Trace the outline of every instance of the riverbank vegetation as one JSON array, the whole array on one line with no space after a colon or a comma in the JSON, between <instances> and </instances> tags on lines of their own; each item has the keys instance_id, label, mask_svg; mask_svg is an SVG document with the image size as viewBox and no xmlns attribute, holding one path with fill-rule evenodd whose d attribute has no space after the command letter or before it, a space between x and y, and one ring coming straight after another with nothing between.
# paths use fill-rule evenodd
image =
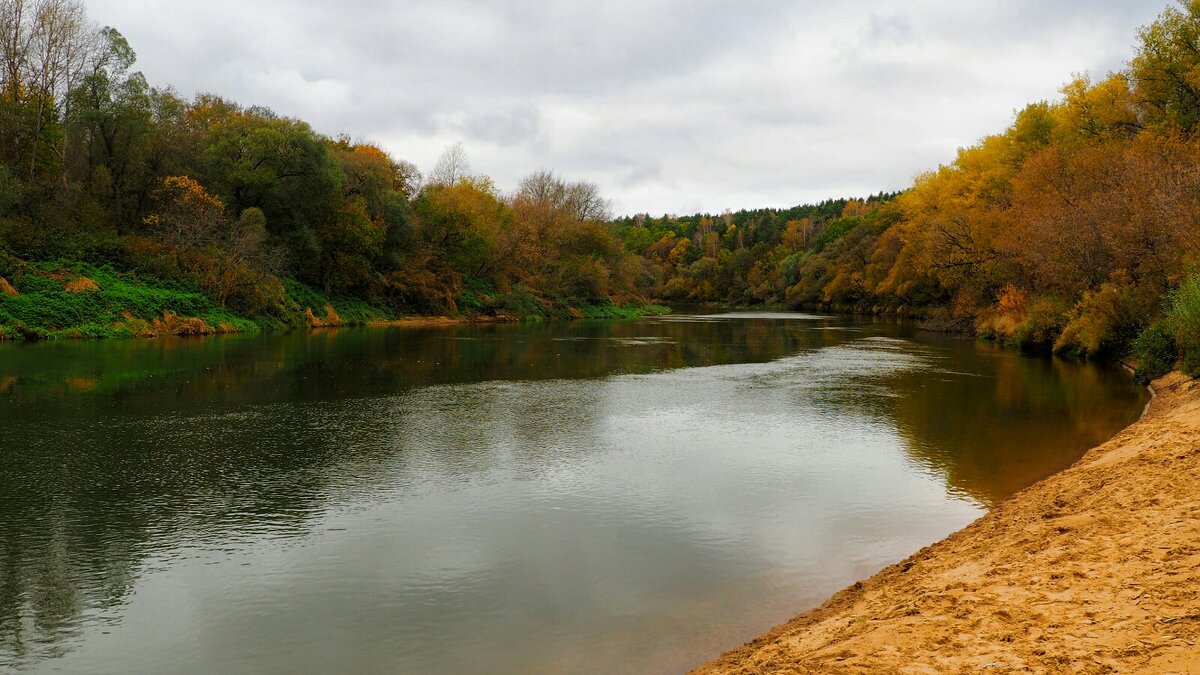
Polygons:
<instances>
[{"instance_id":1,"label":"riverbank vegetation","mask_svg":"<svg viewBox=\"0 0 1200 675\"><path fill-rule=\"evenodd\" d=\"M953 162L919 176L912 187L899 195L880 195L864 201L842 200L797 209L663 219L633 218L619 221L625 243L655 265L658 297L787 305L921 316L934 326L979 334L1034 351L1048 351L1100 359L1124 358L1134 347L1147 377L1164 373L1179 355L1189 373L1200 373L1200 172L1200 83L1200 2L1192 0L1163 12L1155 23L1140 30L1138 52L1125 70L1094 79L1078 75L1063 88L1061 100L1033 103L1017 113L1011 128L960 151Z\"/></svg>"},{"instance_id":2,"label":"riverbank vegetation","mask_svg":"<svg viewBox=\"0 0 1200 675\"><path fill-rule=\"evenodd\" d=\"M652 310L647 301L761 304L921 316L930 326L982 335L1027 349L1109 360L1135 353L1149 377L1180 359L1192 373L1200 370L1200 130L1200 0L1170 8L1140 32L1136 55L1121 72L1070 80L1058 100L1033 103L1017 113L1010 128L961 150L952 162L921 175L903 192L796 207L685 216L615 218L595 185L536 171L508 193L471 169L461 145L450 147L428 175L370 143L322 135L302 121L205 93L186 101L169 88L152 87L136 69L133 49L116 30L91 28L78 0L1 0L4 46L0 68L0 167L1 335L125 335L131 317L150 324L169 315L196 319L215 332L379 321L406 315L448 315L508 319L630 315ZM105 286L113 283L160 288L159 302L121 304ZM91 278L100 291L84 296L65 288L75 276ZM45 286L57 277L62 293Z\"/></svg>"},{"instance_id":3,"label":"riverbank vegetation","mask_svg":"<svg viewBox=\"0 0 1200 675\"><path fill-rule=\"evenodd\" d=\"M635 289L640 260L627 253L609 226L608 206L593 184L565 181L548 172L534 173L512 194L502 194L488 177L471 173L461 146L450 148L428 177L372 144L319 134L304 122L207 94L186 101L169 88L153 87L135 67L135 52L116 29L92 27L79 0L2 0L0 6L0 251L3 255L0 335L34 337L145 334L209 332L365 322L415 314L517 319L565 316L619 316L654 310Z\"/></svg>"}]
</instances>

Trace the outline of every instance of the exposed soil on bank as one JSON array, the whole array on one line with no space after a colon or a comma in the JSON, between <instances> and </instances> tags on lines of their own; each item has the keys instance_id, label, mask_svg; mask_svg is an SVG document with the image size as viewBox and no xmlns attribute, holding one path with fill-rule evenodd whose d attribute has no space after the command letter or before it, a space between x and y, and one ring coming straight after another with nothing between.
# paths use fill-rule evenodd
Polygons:
<instances>
[{"instance_id":1,"label":"exposed soil on bank","mask_svg":"<svg viewBox=\"0 0 1200 675\"><path fill-rule=\"evenodd\" d=\"M701 673L1189 673L1200 675L1200 384L1176 373L1154 383L1158 393L1144 418L1105 444L1090 451L1076 465L1021 492L963 530L833 597L825 604L697 670Z\"/></svg>"}]
</instances>

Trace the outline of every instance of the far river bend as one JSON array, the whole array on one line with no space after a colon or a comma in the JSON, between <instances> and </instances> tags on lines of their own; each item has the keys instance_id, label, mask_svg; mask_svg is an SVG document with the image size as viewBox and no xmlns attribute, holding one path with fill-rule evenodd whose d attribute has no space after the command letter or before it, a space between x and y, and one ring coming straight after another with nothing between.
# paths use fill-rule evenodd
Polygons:
<instances>
[{"instance_id":1,"label":"far river bend","mask_svg":"<svg viewBox=\"0 0 1200 675\"><path fill-rule=\"evenodd\" d=\"M694 666L819 603L831 593L959 529L1014 492L1064 467L1138 417L1147 395L1118 370L1016 354L981 343L920 333L905 325L789 312L672 316L634 321L340 330L267 337L0 345L0 672L361 672L462 673L671 672Z\"/></svg>"}]
</instances>

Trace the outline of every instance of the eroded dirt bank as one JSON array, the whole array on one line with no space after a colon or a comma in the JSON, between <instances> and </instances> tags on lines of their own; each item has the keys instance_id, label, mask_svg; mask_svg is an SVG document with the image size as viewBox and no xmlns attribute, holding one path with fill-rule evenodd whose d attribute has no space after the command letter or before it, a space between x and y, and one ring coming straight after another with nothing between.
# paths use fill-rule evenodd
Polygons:
<instances>
[{"instance_id":1,"label":"eroded dirt bank","mask_svg":"<svg viewBox=\"0 0 1200 675\"><path fill-rule=\"evenodd\" d=\"M702 673L1018 673L1200 673L1200 384L1174 373L1154 383L1158 393L1145 417L1104 445L1094 448L1078 464L1012 497L974 524L832 597L825 605L784 625L696 671Z\"/></svg>"}]
</instances>

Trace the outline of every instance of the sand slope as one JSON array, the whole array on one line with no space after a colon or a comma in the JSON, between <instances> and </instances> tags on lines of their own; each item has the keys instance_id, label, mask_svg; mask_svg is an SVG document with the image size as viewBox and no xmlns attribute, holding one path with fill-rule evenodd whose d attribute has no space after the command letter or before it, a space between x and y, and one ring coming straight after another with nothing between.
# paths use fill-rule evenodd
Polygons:
<instances>
[{"instance_id":1,"label":"sand slope","mask_svg":"<svg viewBox=\"0 0 1200 675\"><path fill-rule=\"evenodd\" d=\"M1019 493L967 528L831 598L826 604L696 671L703 673L1042 673L1200 673L1200 384L1175 373L1155 383L1158 394L1143 419L1065 471Z\"/></svg>"}]
</instances>

